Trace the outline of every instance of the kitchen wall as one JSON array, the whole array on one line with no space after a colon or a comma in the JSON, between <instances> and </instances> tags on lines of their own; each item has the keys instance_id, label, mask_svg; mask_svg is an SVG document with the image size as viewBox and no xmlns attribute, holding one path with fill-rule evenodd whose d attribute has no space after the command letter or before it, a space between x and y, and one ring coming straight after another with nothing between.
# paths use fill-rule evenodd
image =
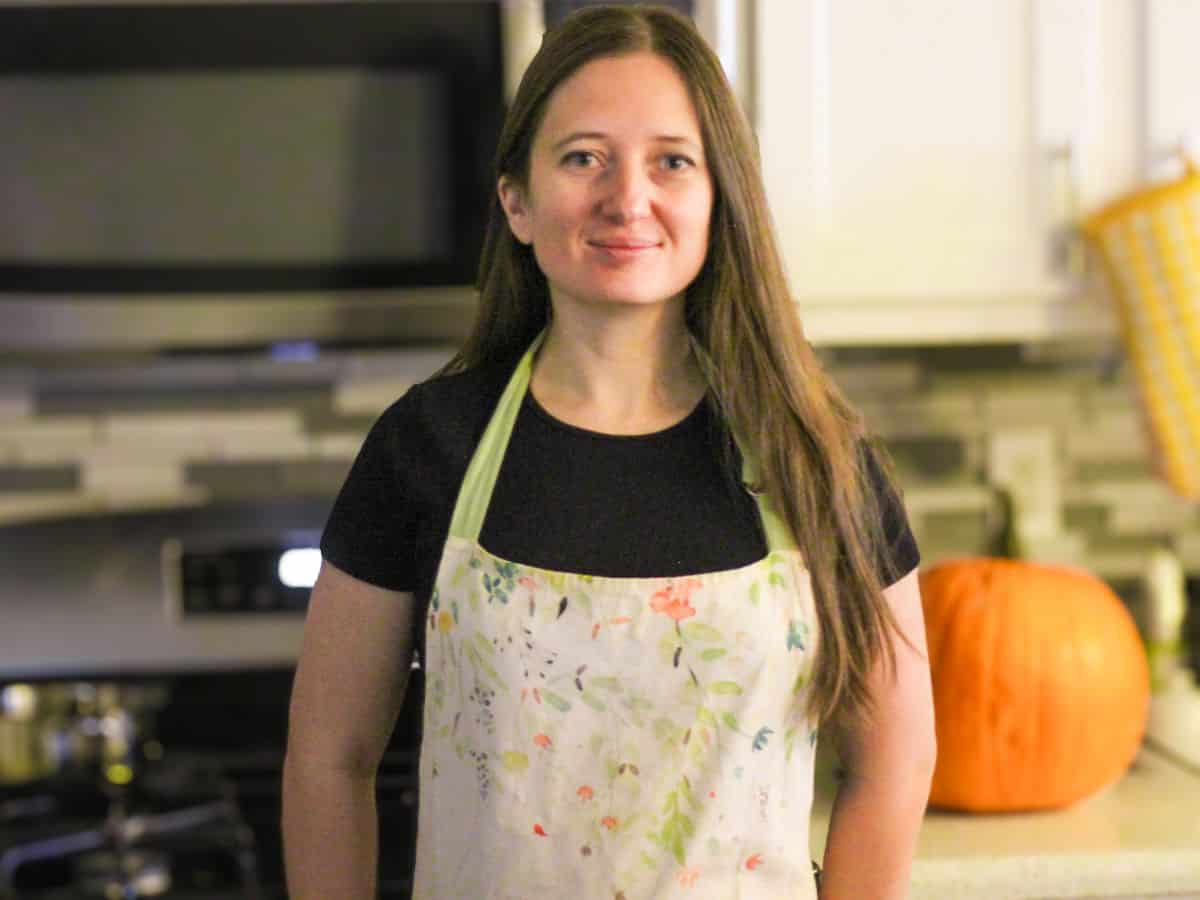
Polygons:
<instances>
[{"instance_id":1,"label":"kitchen wall","mask_svg":"<svg viewBox=\"0 0 1200 900\"><path fill-rule=\"evenodd\" d=\"M1006 511L997 487L1011 486L1026 534L1026 552L1035 558L1080 564L1110 580L1132 603L1148 550L1164 540L1174 540L1189 572L1200 572L1200 507L1173 497L1153 472L1127 368L1118 344L1103 341L1029 345L849 348L821 351L827 366L886 442L896 463L910 517L927 563L958 555L997 552ZM5 524L58 516L101 515L109 511L208 505L283 496L331 500L373 418L412 382L431 373L449 356L447 347L288 358L216 356L73 363L0 369L0 541Z\"/></svg>"},{"instance_id":2,"label":"kitchen wall","mask_svg":"<svg viewBox=\"0 0 1200 900\"><path fill-rule=\"evenodd\" d=\"M1175 543L1189 570L1200 570L1200 506L1174 497L1155 473L1128 368L1118 342L1102 341L1052 344L866 349L840 349L828 355L830 369L890 449L906 494L906 504L928 560L993 550L1005 512L998 489L1011 489L1026 533L1024 551L1033 558L1082 565L1117 581L1138 577L1149 549L1167 540Z\"/></svg>"}]
</instances>

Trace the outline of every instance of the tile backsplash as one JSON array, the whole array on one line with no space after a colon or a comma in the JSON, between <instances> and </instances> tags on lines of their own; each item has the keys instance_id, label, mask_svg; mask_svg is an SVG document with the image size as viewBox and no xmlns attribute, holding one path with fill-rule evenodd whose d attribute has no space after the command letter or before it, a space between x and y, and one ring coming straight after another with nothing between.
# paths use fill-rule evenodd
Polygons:
<instances>
[{"instance_id":1,"label":"tile backsplash","mask_svg":"<svg viewBox=\"0 0 1200 900\"><path fill-rule=\"evenodd\" d=\"M926 562L959 555L997 552L1006 509L1014 509L1025 552L1033 558L1079 564L1113 580L1137 579L1148 550L1165 539L1175 542L1189 571L1200 571L1200 508L1173 496L1153 470L1129 373L1117 346L1103 344L1021 346L839 348L821 351L827 367L892 452L910 516ZM0 523L132 509L204 504L279 495L333 498L371 421L409 385L435 371L450 355L449 347L332 353L307 360L236 357L162 358L139 362L0 369Z\"/></svg>"},{"instance_id":2,"label":"tile backsplash","mask_svg":"<svg viewBox=\"0 0 1200 900\"><path fill-rule=\"evenodd\" d=\"M378 353L343 353L305 360L278 360L267 357L212 357L28 368L0 373L0 524L126 510L193 506L271 496L333 497L373 418L409 384L434 372L450 355L449 347Z\"/></svg>"}]
</instances>

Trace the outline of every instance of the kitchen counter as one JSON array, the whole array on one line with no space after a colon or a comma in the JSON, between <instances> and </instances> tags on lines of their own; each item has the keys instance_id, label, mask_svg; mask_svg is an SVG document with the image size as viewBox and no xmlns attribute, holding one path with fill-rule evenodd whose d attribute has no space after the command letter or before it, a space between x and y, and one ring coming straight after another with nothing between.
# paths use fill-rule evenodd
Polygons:
<instances>
[{"instance_id":1,"label":"kitchen counter","mask_svg":"<svg viewBox=\"0 0 1200 900\"><path fill-rule=\"evenodd\" d=\"M922 826L911 884L911 899L972 897L1002 900L1042 898L1165 898L1200 900L1200 772L1186 768L1151 747L1143 747L1130 769L1118 782L1066 810L1027 814L969 814L929 810ZM819 758L810 845L815 859L822 857L835 786L832 761Z\"/></svg>"}]
</instances>

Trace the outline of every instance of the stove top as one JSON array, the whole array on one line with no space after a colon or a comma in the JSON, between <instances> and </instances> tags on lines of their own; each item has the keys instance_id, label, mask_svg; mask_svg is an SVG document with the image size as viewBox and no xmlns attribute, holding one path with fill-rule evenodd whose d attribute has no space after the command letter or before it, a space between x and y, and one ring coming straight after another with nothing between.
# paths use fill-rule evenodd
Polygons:
<instances>
[{"instance_id":1,"label":"stove top","mask_svg":"<svg viewBox=\"0 0 1200 900\"><path fill-rule=\"evenodd\" d=\"M149 766L126 786L78 778L44 781L16 788L0 789L0 898L19 900L55 900L59 898L121 900L148 897L182 900L198 898L257 900L262 896L258 886L253 835L242 819L231 783L209 766L177 761Z\"/></svg>"}]
</instances>

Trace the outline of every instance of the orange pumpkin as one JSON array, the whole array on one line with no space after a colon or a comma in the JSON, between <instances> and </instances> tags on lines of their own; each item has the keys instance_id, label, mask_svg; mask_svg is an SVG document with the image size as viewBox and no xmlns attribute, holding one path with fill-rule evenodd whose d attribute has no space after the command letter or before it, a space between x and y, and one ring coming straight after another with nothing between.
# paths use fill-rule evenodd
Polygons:
<instances>
[{"instance_id":1,"label":"orange pumpkin","mask_svg":"<svg viewBox=\"0 0 1200 900\"><path fill-rule=\"evenodd\" d=\"M921 586L934 694L938 754L929 805L977 812L1049 809L1067 806L1120 779L1132 761L1144 734L1149 705L1149 669L1139 633L1123 603L1103 581L1081 570L998 558L976 558L944 562L921 572Z\"/></svg>"}]
</instances>

